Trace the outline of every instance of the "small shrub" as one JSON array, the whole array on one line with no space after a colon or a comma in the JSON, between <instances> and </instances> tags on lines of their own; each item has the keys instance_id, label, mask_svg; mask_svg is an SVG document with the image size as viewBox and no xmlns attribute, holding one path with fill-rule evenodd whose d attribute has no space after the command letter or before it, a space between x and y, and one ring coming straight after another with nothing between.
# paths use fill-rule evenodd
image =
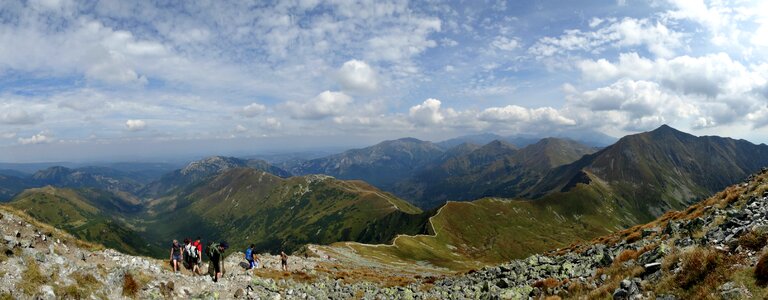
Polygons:
<instances>
[{"instance_id":1,"label":"small shrub","mask_svg":"<svg viewBox=\"0 0 768 300\"><path fill-rule=\"evenodd\" d=\"M675 280L682 289L687 289L701 282L722 263L723 259L722 254L715 251L699 248L698 248L683 254L681 264L682 271L677 274Z\"/></svg>"},{"instance_id":2,"label":"small shrub","mask_svg":"<svg viewBox=\"0 0 768 300\"><path fill-rule=\"evenodd\" d=\"M561 282L558 280L554 278L545 278L547 279L536 281L533 285L533 287L542 288L554 288L560 286Z\"/></svg>"},{"instance_id":3,"label":"small shrub","mask_svg":"<svg viewBox=\"0 0 768 300\"><path fill-rule=\"evenodd\" d=\"M741 236L738 240L738 244L743 247L754 251L758 251L762 249L768 242L768 233L760 231L755 231L753 230Z\"/></svg>"},{"instance_id":4,"label":"small shrub","mask_svg":"<svg viewBox=\"0 0 768 300\"><path fill-rule=\"evenodd\" d=\"M757 281L759 285L764 286L768 283L768 252L762 255L755 268L754 276Z\"/></svg>"},{"instance_id":5,"label":"small shrub","mask_svg":"<svg viewBox=\"0 0 768 300\"><path fill-rule=\"evenodd\" d=\"M640 240L642 237L642 232L640 231L636 231L627 236L626 241L628 243L633 243Z\"/></svg>"},{"instance_id":6,"label":"small shrub","mask_svg":"<svg viewBox=\"0 0 768 300\"><path fill-rule=\"evenodd\" d=\"M590 289L586 285L582 283L577 281L573 281L568 287L568 289L567 289L570 294L579 295L584 293L588 291Z\"/></svg>"},{"instance_id":7,"label":"small shrub","mask_svg":"<svg viewBox=\"0 0 768 300\"><path fill-rule=\"evenodd\" d=\"M67 286L58 286L58 285L54 287L54 292L59 299L84 299L90 296L87 294L75 284L72 284Z\"/></svg>"},{"instance_id":8,"label":"small shrub","mask_svg":"<svg viewBox=\"0 0 768 300\"><path fill-rule=\"evenodd\" d=\"M123 293L122 291L123 296L131 297L135 297L137 294L139 290L139 286L138 284L131 273L126 272L124 276L123 285Z\"/></svg>"},{"instance_id":9,"label":"small shrub","mask_svg":"<svg viewBox=\"0 0 768 300\"><path fill-rule=\"evenodd\" d=\"M635 259L637 259L638 255L639 255L637 251L632 249L628 249L623 251L618 255L614 261L614 264L617 265L621 264L623 262Z\"/></svg>"}]
</instances>

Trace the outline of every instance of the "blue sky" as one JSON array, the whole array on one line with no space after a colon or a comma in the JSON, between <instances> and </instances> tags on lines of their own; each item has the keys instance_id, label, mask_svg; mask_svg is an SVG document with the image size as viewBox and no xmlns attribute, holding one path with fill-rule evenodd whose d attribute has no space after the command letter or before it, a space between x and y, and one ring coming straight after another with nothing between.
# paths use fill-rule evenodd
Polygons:
<instances>
[{"instance_id":1,"label":"blue sky","mask_svg":"<svg viewBox=\"0 0 768 300\"><path fill-rule=\"evenodd\" d=\"M175 154L223 154L369 144L380 140L409 136L434 140L475 133L555 135L565 131L597 131L617 136L649 130L665 123L694 134L731 136L759 143L768 142L768 4L764 1L698 1L694 0L614 1L328 1L312 0L223 3L216 1L84 1L63 0L9 1L0 2L0 161L80 160L131 157L171 156Z\"/></svg>"}]
</instances>

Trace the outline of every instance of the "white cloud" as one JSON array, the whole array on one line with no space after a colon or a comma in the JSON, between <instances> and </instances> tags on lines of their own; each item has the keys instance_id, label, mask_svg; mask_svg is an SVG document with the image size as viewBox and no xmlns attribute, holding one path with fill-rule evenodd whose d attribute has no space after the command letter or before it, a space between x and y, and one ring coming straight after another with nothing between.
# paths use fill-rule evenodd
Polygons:
<instances>
[{"instance_id":1,"label":"white cloud","mask_svg":"<svg viewBox=\"0 0 768 300\"><path fill-rule=\"evenodd\" d=\"M385 33L374 37L368 40L368 57L374 61L384 61L400 63L433 47L437 47L437 42L428 38L429 34L440 31L441 27L441 20L432 18L425 18L409 20L399 27L389 27Z\"/></svg>"},{"instance_id":2,"label":"white cloud","mask_svg":"<svg viewBox=\"0 0 768 300\"><path fill-rule=\"evenodd\" d=\"M654 84L653 89L664 95L681 99L672 103L683 101L703 115L691 122L693 128L708 128L747 120L744 116L753 111L758 110L760 103L764 103L766 97L760 92L768 82L768 72L763 71L761 65L745 65L724 53L718 53L695 57L685 55L669 59L661 58L653 60L641 57L634 53L620 55L619 60L613 63L603 59L582 61L577 64L584 78L598 81L619 80L608 87L597 89L594 93L608 97L607 92L617 93L614 98L628 99L634 92L616 88L631 82L645 82L640 86ZM662 101L654 105L667 106L672 104ZM605 103L618 103L613 100ZM647 92L651 89L642 89Z\"/></svg>"},{"instance_id":3,"label":"white cloud","mask_svg":"<svg viewBox=\"0 0 768 300\"><path fill-rule=\"evenodd\" d=\"M426 100L422 103L411 107L409 110L409 116L412 121L416 124L420 126L424 126L438 124L442 122L446 118L441 110L441 101L436 99L431 98Z\"/></svg>"},{"instance_id":4,"label":"white cloud","mask_svg":"<svg viewBox=\"0 0 768 300\"><path fill-rule=\"evenodd\" d=\"M585 78L593 80L605 80L621 78L652 80L662 83L666 87L687 94L698 94L713 97L720 95L739 95L751 92L768 81L768 74L764 74L756 68L752 69L733 59L727 53L718 53L697 57L681 56L670 59L661 59L652 60L640 57L636 53L620 54L618 62L612 63L604 59L582 61L576 64Z\"/></svg>"},{"instance_id":5,"label":"white cloud","mask_svg":"<svg viewBox=\"0 0 768 300\"><path fill-rule=\"evenodd\" d=\"M600 18L596 17L592 17L594 18L590 19L589 24L588 24L590 28L595 28L607 20Z\"/></svg>"},{"instance_id":6,"label":"white cloud","mask_svg":"<svg viewBox=\"0 0 768 300\"><path fill-rule=\"evenodd\" d=\"M338 79L344 91L349 91L353 93L367 93L375 91L378 87L377 74L366 62L352 59L344 63L338 71Z\"/></svg>"},{"instance_id":7,"label":"white cloud","mask_svg":"<svg viewBox=\"0 0 768 300\"><path fill-rule=\"evenodd\" d=\"M496 123L521 123L527 126L538 124L559 125L576 125L575 121L564 116L557 110L551 107L527 108L515 105L509 105L502 107L494 107L488 108L479 113L478 118L482 121Z\"/></svg>"},{"instance_id":8,"label":"white cloud","mask_svg":"<svg viewBox=\"0 0 768 300\"><path fill-rule=\"evenodd\" d=\"M344 93L342 92L337 92L325 91L306 102L296 102L290 101L285 103L284 106L291 117L297 119L319 120L329 117L341 115L347 110L348 105L352 103L352 98Z\"/></svg>"},{"instance_id":9,"label":"white cloud","mask_svg":"<svg viewBox=\"0 0 768 300\"><path fill-rule=\"evenodd\" d=\"M18 138L18 142L21 144L25 145L30 144L36 144L49 143L53 141L53 139L51 135L46 131L42 131L28 138Z\"/></svg>"},{"instance_id":10,"label":"white cloud","mask_svg":"<svg viewBox=\"0 0 768 300\"><path fill-rule=\"evenodd\" d=\"M628 131L638 131L651 129L666 123L693 118L701 115L699 108L673 93L668 92L655 82L623 79L608 86L569 95L570 104L575 106L574 114L592 123L601 123L602 126L612 124L617 125ZM587 108L579 111L578 107Z\"/></svg>"},{"instance_id":11,"label":"white cloud","mask_svg":"<svg viewBox=\"0 0 768 300\"><path fill-rule=\"evenodd\" d=\"M440 40L440 44L445 47L454 47L459 45L460 44L456 41L452 39L448 38L444 38Z\"/></svg>"},{"instance_id":12,"label":"white cloud","mask_svg":"<svg viewBox=\"0 0 768 300\"><path fill-rule=\"evenodd\" d=\"M235 132L242 133L247 131L248 129L244 126L240 124L239 124L235 126Z\"/></svg>"},{"instance_id":13,"label":"white cloud","mask_svg":"<svg viewBox=\"0 0 768 300\"><path fill-rule=\"evenodd\" d=\"M661 57L669 57L674 55L675 49L682 48L684 35L668 28L665 24L647 19L624 18L616 21L607 21L606 25L600 26L596 31L582 31L578 29L565 30L564 34L557 37L545 37L538 40L533 46L529 48L528 52L540 58L558 55L565 55L569 52L578 51L593 53L602 53L606 47L619 48L642 46L655 55Z\"/></svg>"},{"instance_id":14,"label":"white cloud","mask_svg":"<svg viewBox=\"0 0 768 300\"><path fill-rule=\"evenodd\" d=\"M130 131L140 131L146 128L147 125L145 121L141 120L127 120L125 123L125 127Z\"/></svg>"},{"instance_id":15,"label":"white cloud","mask_svg":"<svg viewBox=\"0 0 768 300\"><path fill-rule=\"evenodd\" d=\"M4 109L0 114L0 124L19 125L27 125L39 123L41 121L41 117L29 113L25 110L7 105L0 105Z\"/></svg>"},{"instance_id":16,"label":"white cloud","mask_svg":"<svg viewBox=\"0 0 768 300\"><path fill-rule=\"evenodd\" d=\"M261 122L260 126L262 129L269 130L277 130L281 128L282 127L282 123L276 118L272 117L268 117Z\"/></svg>"},{"instance_id":17,"label":"white cloud","mask_svg":"<svg viewBox=\"0 0 768 300\"><path fill-rule=\"evenodd\" d=\"M502 36L498 36L491 42L491 46L504 51L512 51L516 49L520 46L520 42L518 39L514 38L509 38Z\"/></svg>"},{"instance_id":18,"label":"white cloud","mask_svg":"<svg viewBox=\"0 0 768 300\"><path fill-rule=\"evenodd\" d=\"M248 105L239 110L239 114L245 117L252 118L257 116L263 113L267 110L266 106L258 103L252 103Z\"/></svg>"}]
</instances>

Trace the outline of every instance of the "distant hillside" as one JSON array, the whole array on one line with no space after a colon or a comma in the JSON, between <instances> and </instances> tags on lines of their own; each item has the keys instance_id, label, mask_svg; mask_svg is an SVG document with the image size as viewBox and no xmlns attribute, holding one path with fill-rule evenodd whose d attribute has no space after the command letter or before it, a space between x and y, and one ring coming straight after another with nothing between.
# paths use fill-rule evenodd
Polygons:
<instances>
[{"instance_id":1,"label":"distant hillside","mask_svg":"<svg viewBox=\"0 0 768 300\"><path fill-rule=\"evenodd\" d=\"M547 135L540 136L530 135L516 135L506 136L490 133L484 133L471 135L467 135L449 139L435 143L443 149L449 149L463 143L479 144L482 145L497 140L503 141L517 146L522 148L535 143L544 138L552 137L560 139L572 140L591 147L604 147L615 143L617 139L599 132L584 130L561 130L547 133Z\"/></svg>"},{"instance_id":2,"label":"distant hillside","mask_svg":"<svg viewBox=\"0 0 768 300\"><path fill-rule=\"evenodd\" d=\"M17 177L21 178L29 176L29 174L17 170L9 169L0 169L0 176L10 176Z\"/></svg>"},{"instance_id":3,"label":"distant hillside","mask_svg":"<svg viewBox=\"0 0 768 300\"><path fill-rule=\"evenodd\" d=\"M420 169L411 177L398 183L393 192L423 208L437 207L449 200L464 201L472 200L488 196L515 198L537 183L551 168L573 162L586 154L593 153L594 149L569 140L547 138L518 150L515 146L499 140L491 142L484 146L472 150L466 149L460 154L436 163L428 165Z\"/></svg>"},{"instance_id":4,"label":"distant hillside","mask_svg":"<svg viewBox=\"0 0 768 300\"><path fill-rule=\"evenodd\" d=\"M231 157L213 156L200 160L191 162L183 168L163 175L160 179L146 185L138 194L147 197L156 197L173 193L185 188L192 186L223 172L235 168L251 168L267 172L280 177L290 177L289 173L262 160L252 159L248 160Z\"/></svg>"},{"instance_id":5,"label":"distant hillside","mask_svg":"<svg viewBox=\"0 0 768 300\"><path fill-rule=\"evenodd\" d=\"M387 189L403 178L410 175L414 170L435 160L443 154L443 150L433 143L411 138L405 138L396 140L386 141L367 148L349 150L342 153L322 158L301 162L293 166L288 170L293 174L299 175L318 174L325 174L341 179L355 179L362 180L383 189Z\"/></svg>"},{"instance_id":6,"label":"distant hillside","mask_svg":"<svg viewBox=\"0 0 768 300\"><path fill-rule=\"evenodd\" d=\"M747 141L713 136L696 137L664 125L653 131L624 137L615 144L571 164L562 166L549 172L539 185L529 191L529 196L534 198L558 191L567 192L579 183L588 183L595 180L602 182L609 186L617 198L624 199L630 207L626 208L637 214L641 220L649 220L658 216L669 210L682 208L727 186L768 165L768 146L753 144Z\"/></svg>"},{"instance_id":7,"label":"distant hillside","mask_svg":"<svg viewBox=\"0 0 768 300\"><path fill-rule=\"evenodd\" d=\"M92 189L77 189L57 188L49 187L30 189L25 191L17 196L7 205L22 211L39 220L58 228L64 229L77 237L88 241L95 242L129 253L146 255L153 252L147 246L147 242L121 219L140 210L139 204L131 199L125 199L108 192Z\"/></svg>"},{"instance_id":8,"label":"distant hillside","mask_svg":"<svg viewBox=\"0 0 768 300\"><path fill-rule=\"evenodd\" d=\"M31 187L29 180L18 177L7 175L0 175L0 202L4 202L9 200L15 195L27 188Z\"/></svg>"},{"instance_id":9,"label":"distant hillside","mask_svg":"<svg viewBox=\"0 0 768 300\"><path fill-rule=\"evenodd\" d=\"M294 177L285 179L254 169L240 168L226 171L186 194L160 199L150 205L154 221L148 227L157 230L156 240L165 240L183 233L226 239L241 247L254 242L259 249L278 251L282 248L294 250L307 243L327 244L338 241L383 242L391 240L396 234L405 232L418 233L423 229L427 216L410 204L360 181L344 181L325 176Z\"/></svg>"},{"instance_id":10,"label":"distant hillside","mask_svg":"<svg viewBox=\"0 0 768 300\"><path fill-rule=\"evenodd\" d=\"M33 173L30 178L30 185L39 187L49 185L58 187L79 188L89 187L116 192L124 192L133 194L141 188L141 184L126 174L116 170L102 167L98 168L94 167L78 169L72 169L59 166L55 166Z\"/></svg>"}]
</instances>

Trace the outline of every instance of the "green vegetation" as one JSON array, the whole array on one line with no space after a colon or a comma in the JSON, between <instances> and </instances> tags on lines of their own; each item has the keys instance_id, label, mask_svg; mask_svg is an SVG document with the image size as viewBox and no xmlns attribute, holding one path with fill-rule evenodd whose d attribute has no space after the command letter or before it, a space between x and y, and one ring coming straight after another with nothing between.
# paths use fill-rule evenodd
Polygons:
<instances>
[{"instance_id":1,"label":"green vegetation","mask_svg":"<svg viewBox=\"0 0 768 300\"><path fill-rule=\"evenodd\" d=\"M163 202L154 203L157 219L145 225L157 229L153 240L166 241L179 232L187 232L193 236L198 234L212 239L227 239L237 250L253 242L261 250L278 251L282 249L293 251L308 243L327 244L339 241L387 242L400 232L419 233L427 218L419 209L402 200L360 181L343 181L321 176L297 177L284 179L262 172L249 169L236 169L225 173L204 185L198 187L187 195L164 199L165 202L177 202L167 207ZM169 214L162 212L163 207L178 209L175 213Z\"/></svg>"},{"instance_id":2,"label":"green vegetation","mask_svg":"<svg viewBox=\"0 0 768 300\"><path fill-rule=\"evenodd\" d=\"M117 207L122 206L121 200L106 196L104 192L87 189L74 190L49 187L26 190L6 205L24 212L40 221L68 231L78 238L88 241L98 243L132 254L150 254L151 250L146 248L147 242L119 218L123 215Z\"/></svg>"},{"instance_id":3,"label":"green vegetation","mask_svg":"<svg viewBox=\"0 0 768 300\"><path fill-rule=\"evenodd\" d=\"M556 193L537 201L506 200L491 198L470 202L448 202L430 220L432 235L398 236L392 245L366 245L354 243L344 243L322 248L333 253L335 247L352 249L361 256L387 263L408 263L427 262L436 266L457 270L466 270L502 262L559 247L564 247L573 242L586 240L614 231L629 220L616 212L620 207L603 199L610 199L610 191L594 182L590 185L582 185L567 193Z\"/></svg>"}]
</instances>

